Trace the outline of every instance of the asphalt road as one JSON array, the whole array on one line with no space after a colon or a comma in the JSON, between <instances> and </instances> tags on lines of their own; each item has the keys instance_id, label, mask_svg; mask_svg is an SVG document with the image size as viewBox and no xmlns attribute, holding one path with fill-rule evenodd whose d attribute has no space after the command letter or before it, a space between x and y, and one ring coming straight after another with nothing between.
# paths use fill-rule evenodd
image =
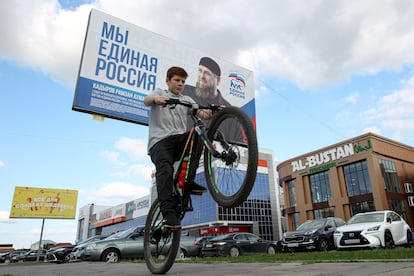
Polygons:
<instances>
[{"instance_id":1,"label":"asphalt road","mask_svg":"<svg viewBox=\"0 0 414 276\"><path fill-rule=\"evenodd\" d=\"M280 275L299 276L322 275L345 275L349 276L354 275L387 275L410 276L414 275L414 261L392 262L367 262L333 263L304 264L300 263L191 263L176 263L166 275L193 276L211 276L217 275L228 276L251 275L259 276ZM100 262L82 262L78 263L58 264L41 263L39 264L0 264L0 276L78 276L82 275L91 276L124 276L151 275L147 269L145 263L124 263L108 264Z\"/></svg>"}]
</instances>

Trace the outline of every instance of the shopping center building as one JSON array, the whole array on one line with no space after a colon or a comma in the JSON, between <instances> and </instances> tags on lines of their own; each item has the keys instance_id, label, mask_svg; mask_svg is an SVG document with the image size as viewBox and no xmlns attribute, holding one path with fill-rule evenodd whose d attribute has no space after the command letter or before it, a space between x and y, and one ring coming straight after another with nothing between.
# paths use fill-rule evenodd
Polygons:
<instances>
[{"instance_id":1,"label":"shopping center building","mask_svg":"<svg viewBox=\"0 0 414 276\"><path fill-rule=\"evenodd\" d=\"M285 208L281 211L287 219L287 230L294 230L298 225L306 220L334 216L347 220L356 213L379 210L393 210L399 214L414 228L414 195L413 191L414 175L414 148L412 147L372 133L368 133L285 161L276 166L279 176L279 185L283 188Z\"/></svg>"},{"instance_id":2,"label":"shopping center building","mask_svg":"<svg viewBox=\"0 0 414 276\"><path fill-rule=\"evenodd\" d=\"M200 196L192 196L192 203L194 211L187 213L182 222L183 233L194 236L217 235L232 232L249 232L254 233L267 240L281 240L282 231L279 195L279 189L273 152L270 150L260 149L259 156L259 164L255 183L253 189L248 198L241 206L233 208L223 208L216 203L208 192ZM77 236L77 241L81 241L91 236L98 235L107 235L133 226L144 225L146 217L151 203L157 196L154 176L150 196L145 196L129 202L112 207L89 204L79 209ZM197 183L206 187L204 174L201 169L196 178Z\"/></svg>"}]
</instances>

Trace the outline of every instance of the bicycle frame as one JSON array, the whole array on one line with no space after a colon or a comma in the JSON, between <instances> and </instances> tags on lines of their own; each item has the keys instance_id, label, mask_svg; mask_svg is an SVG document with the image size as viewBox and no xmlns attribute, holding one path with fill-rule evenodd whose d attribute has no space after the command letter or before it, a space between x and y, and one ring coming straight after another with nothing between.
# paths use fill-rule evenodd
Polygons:
<instances>
[{"instance_id":1,"label":"bicycle frame","mask_svg":"<svg viewBox=\"0 0 414 276\"><path fill-rule=\"evenodd\" d=\"M185 159L186 156L188 160L188 165L186 169L185 178L184 184L187 188L188 183L193 181L195 174L196 169L198 166L198 162L202 154L203 150L197 153L194 149L196 142L197 137L196 132L204 149L209 151L215 157L221 157L221 153L216 150L211 142L207 137L206 132L206 126L204 122L196 114L199 109L191 106L193 108L193 112L191 115L192 120L194 121L194 125L189 132L189 134L185 145L179 160L178 161L178 166L175 172L174 177L174 187L173 191L178 198L180 205L180 219L182 219L187 211L193 211L192 204L190 194L182 189L178 187L177 183L181 168L182 163ZM191 158L194 154L198 154L198 156L195 156L196 164L191 162L195 158ZM190 174L191 170L195 173ZM192 179L188 179L190 175ZM187 104L179 103L185 105Z\"/></svg>"}]
</instances>

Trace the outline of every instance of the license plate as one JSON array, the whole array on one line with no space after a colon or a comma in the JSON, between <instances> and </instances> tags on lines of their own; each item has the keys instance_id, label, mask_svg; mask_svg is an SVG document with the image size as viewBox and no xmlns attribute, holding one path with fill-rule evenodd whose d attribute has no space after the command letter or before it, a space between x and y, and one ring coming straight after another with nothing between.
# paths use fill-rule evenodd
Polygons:
<instances>
[{"instance_id":1,"label":"license plate","mask_svg":"<svg viewBox=\"0 0 414 276\"><path fill-rule=\"evenodd\" d=\"M347 239L349 240L344 240L344 243L347 244L359 244L360 242L360 240L358 239Z\"/></svg>"},{"instance_id":2,"label":"license plate","mask_svg":"<svg viewBox=\"0 0 414 276\"><path fill-rule=\"evenodd\" d=\"M300 245L297 243L289 243L288 242L287 247L297 247Z\"/></svg>"},{"instance_id":3,"label":"license plate","mask_svg":"<svg viewBox=\"0 0 414 276\"><path fill-rule=\"evenodd\" d=\"M204 247L209 248L213 247L212 246L211 244L208 244Z\"/></svg>"}]
</instances>

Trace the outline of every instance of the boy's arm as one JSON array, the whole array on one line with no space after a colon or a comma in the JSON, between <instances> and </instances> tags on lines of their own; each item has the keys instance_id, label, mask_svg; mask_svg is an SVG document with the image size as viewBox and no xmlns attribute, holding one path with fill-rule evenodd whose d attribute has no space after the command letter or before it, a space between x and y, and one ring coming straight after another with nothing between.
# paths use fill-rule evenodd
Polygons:
<instances>
[{"instance_id":1,"label":"boy's arm","mask_svg":"<svg viewBox=\"0 0 414 276\"><path fill-rule=\"evenodd\" d=\"M144 104L147 106L161 105L165 105L166 103L166 97L157 95L155 94L150 94L144 98Z\"/></svg>"}]
</instances>

